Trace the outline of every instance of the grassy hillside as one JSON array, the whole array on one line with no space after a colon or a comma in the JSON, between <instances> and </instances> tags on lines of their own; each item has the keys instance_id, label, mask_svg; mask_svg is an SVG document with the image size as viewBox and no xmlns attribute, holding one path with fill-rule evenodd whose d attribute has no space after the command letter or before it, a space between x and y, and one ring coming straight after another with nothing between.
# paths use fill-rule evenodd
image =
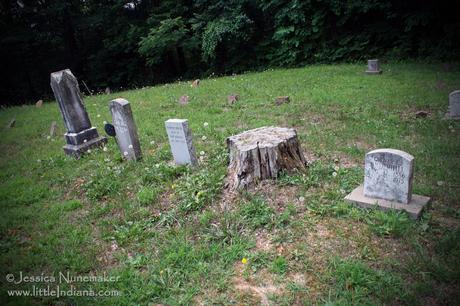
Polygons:
<instances>
[{"instance_id":1,"label":"grassy hillside","mask_svg":"<svg viewBox=\"0 0 460 306\"><path fill-rule=\"evenodd\" d=\"M66 157L62 151L64 127L55 100L37 108L31 105L0 110L0 123L3 128L15 116L17 123L13 129L4 128L0 137L1 273L1 299L3 305L46 304L65 305L232 304L426 304L453 303L460 299L460 122L443 120L450 91L460 88L460 68L455 64L448 72L439 64L394 64L383 64L384 73L379 76L366 76L363 65L312 66L300 69L278 70L202 80L198 89L185 82L84 98L93 125L103 134L103 121L111 121L107 102L120 96L130 101L139 131L144 158L139 162L124 162L113 139L109 140L106 150L94 150L79 161ZM295 127L310 167L304 174L284 175L277 180L264 182L247 192L232 194L224 188L227 160L225 138L240 131L268 125ZM360 210L344 202L343 197L362 182L364 153L377 148L397 148L415 156L414 192L432 197L431 205L418 222L412 221L404 214ZM7 290L50 286L55 288L58 282L12 283L6 280L9 273L18 281L20 270L25 275L57 275L61 272L76 276L108 274L117 281L60 283L60 290L87 289L121 292L119 297L8 297ZM197 170L173 165L163 122L169 118L188 118L201 161ZM291 104L274 106L274 97L289 94ZM58 121L58 137L48 138L51 121ZM240 100L233 106L227 105L226 96L234 93L240 94ZM176 103L181 95L189 95L191 102L184 107ZM417 110L430 111L427 118L414 118Z\"/></svg>"}]
</instances>

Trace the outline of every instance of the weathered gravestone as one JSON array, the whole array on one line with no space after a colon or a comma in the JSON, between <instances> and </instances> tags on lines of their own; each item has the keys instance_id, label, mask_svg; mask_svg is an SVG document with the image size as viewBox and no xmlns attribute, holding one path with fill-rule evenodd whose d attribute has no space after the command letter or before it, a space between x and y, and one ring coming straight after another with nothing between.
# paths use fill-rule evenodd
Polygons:
<instances>
[{"instance_id":1,"label":"weathered gravestone","mask_svg":"<svg viewBox=\"0 0 460 306\"><path fill-rule=\"evenodd\" d=\"M13 128L14 127L16 123L16 119L14 117L9 123L7 126L9 128Z\"/></svg>"},{"instance_id":2,"label":"weathered gravestone","mask_svg":"<svg viewBox=\"0 0 460 306\"><path fill-rule=\"evenodd\" d=\"M460 90L452 91L449 95L449 104L448 111L446 115L447 118L450 119L460 120Z\"/></svg>"},{"instance_id":3,"label":"weathered gravestone","mask_svg":"<svg viewBox=\"0 0 460 306\"><path fill-rule=\"evenodd\" d=\"M192 141L192 134L189 128L188 124L188 120L184 119L170 119L165 122L166 128L172 153L176 164L186 164L197 165L197 160L195 150Z\"/></svg>"},{"instance_id":4,"label":"weathered gravestone","mask_svg":"<svg viewBox=\"0 0 460 306\"><path fill-rule=\"evenodd\" d=\"M111 101L109 105L109 108L112 115L112 121L116 134L117 142L123 158L130 160L137 160L141 158L141 149L136 125L133 116L130 104L127 100L119 98Z\"/></svg>"},{"instance_id":5,"label":"weathered gravestone","mask_svg":"<svg viewBox=\"0 0 460 306\"><path fill-rule=\"evenodd\" d=\"M67 143L64 147L64 152L69 155L79 157L90 148L103 145L108 140L104 137L99 136L96 128L92 127L88 115L84 106L82 97L77 80L69 69L51 73L51 86L60 109L67 132L65 136Z\"/></svg>"},{"instance_id":6,"label":"weathered gravestone","mask_svg":"<svg viewBox=\"0 0 460 306\"><path fill-rule=\"evenodd\" d=\"M419 217L424 206L429 202L430 198L423 196L412 194L412 187L414 160L413 156L403 151L392 149L377 149L366 154L365 161L365 172L364 185L359 186L348 195L345 199L355 203L362 207L367 208L377 207L386 210L390 209L403 210L407 211L411 217L415 219Z\"/></svg>"},{"instance_id":7,"label":"weathered gravestone","mask_svg":"<svg viewBox=\"0 0 460 306\"><path fill-rule=\"evenodd\" d=\"M231 105L236 103L239 99L239 95L237 94L232 94L234 95L229 95L227 98L228 103L231 104Z\"/></svg>"},{"instance_id":8,"label":"weathered gravestone","mask_svg":"<svg viewBox=\"0 0 460 306\"><path fill-rule=\"evenodd\" d=\"M54 121L51 123L50 132L50 137L54 137L56 135L57 125L56 121Z\"/></svg>"},{"instance_id":9,"label":"weathered gravestone","mask_svg":"<svg viewBox=\"0 0 460 306\"><path fill-rule=\"evenodd\" d=\"M230 156L230 163L228 169L228 185L230 190L242 189L255 184L259 181L265 179L276 179L282 171L291 171L304 169L306 165L306 161L301 150L296 131L290 128L274 127L263 127L251 130L227 138L227 144Z\"/></svg>"},{"instance_id":10,"label":"weathered gravestone","mask_svg":"<svg viewBox=\"0 0 460 306\"><path fill-rule=\"evenodd\" d=\"M280 96L276 98L275 103L277 105L281 105L287 103L291 102L290 101L290 100L289 96Z\"/></svg>"},{"instance_id":11,"label":"weathered gravestone","mask_svg":"<svg viewBox=\"0 0 460 306\"><path fill-rule=\"evenodd\" d=\"M366 74L381 74L382 72L382 70L380 70L379 61L378 59L371 59L373 60L368 60L368 67L366 71Z\"/></svg>"},{"instance_id":12,"label":"weathered gravestone","mask_svg":"<svg viewBox=\"0 0 460 306\"><path fill-rule=\"evenodd\" d=\"M36 107L38 108L42 106L43 104L43 99L42 101L41 99L36 102Z\"/></svg>"},{"instance_id":13,"label":"weathered gravestone","mask_svg":"<svg viewBox=\"0 0 460 306\"><path fill-rule=\"evenodd\" d=\"M201 80L197 79L193 81L191 85L193 87L198 87L200 83L200 81Z\"/></svg>"},{"instance_id":14,"label":"weathered gravestone","mask_svg":"<svg viewBox=\"0 0 460 306\"><path fill-rule=\"evenodd\" d=\"M189 102L189 96L185 95L184 95L180 97L179 102L180 105L187 105Z\"/></svg>"}]
</instances>

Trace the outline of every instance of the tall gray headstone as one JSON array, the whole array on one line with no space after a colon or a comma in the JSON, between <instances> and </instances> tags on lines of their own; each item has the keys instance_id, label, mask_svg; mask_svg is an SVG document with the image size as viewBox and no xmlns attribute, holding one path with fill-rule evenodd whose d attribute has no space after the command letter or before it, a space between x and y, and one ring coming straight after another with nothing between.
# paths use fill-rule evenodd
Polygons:
<instances>
[{"instance_id":1,"label":"tall gray headstone","mask_svg":"<svg viewBox=\"0 0 460 306\"><path fill-rule=\"evenodd\" d=\"M383 72L380 70L379 61L378 59L370 59L372 60L368 60L368 67L366 71L367 74L380 74Z\"/></svg>"},{"instance_id":2,"label":"tall gray headstone","mask_svg":"<svg viewBox=\"0 0 460 306\"><path fill-rule=\"evenodd\" d=\"M451 119L460 119L460 90L452 91L449 95L449 105L448 110L447 117Z\"/></svg>"},{"instance_id":3,"label":"tall gray headstone","mask_svg":"<svg viewBox=\"0 0 460 306\"><path fill-rule=\"evenodd\" d=\"M69 69L65 69L57 72L51 73L51 86L60 109L67 132L65 136L67 144L64 147L64 153L78 157L93 147L102 145L108 140L104 137L100 137L95 127L92 127L88 115L84 106L82 96L78 85L78 81Z\"/></svg>"},{"instance_id":4,"label":"tall gray headstone","mask_svg":"<svg viewBox=\"0 0 460 306\"><path fill-rule=\"evenodd\" d=\"M364 195L369 197L378 198L405 203L409 203L411 199L412 191L413 168L414 160L413 156L403 151L392 149L379 149L367 153L365 157Z\"/></svg>"},{"instance_id":5,"label":"tall gray headstone","mask_svg":"<svg viewBox=\"0 0 460 306\"><path fill-rule=\"evenodd\" d=\"M112 115L112 123L115 127L117 142L123 158L130 160L137 160L142 157L140 144L136 125L133 116L130 104L127 100L120 98L110 101L109 108Z\"/></svg>"},{"instance_id":6,"label":"tall gray headstone","mask_svg":"<svg viewBox=\"0 0 460 306\"><path fill-rule=\"evenodd\" d=\"M176 164L188 164L195 165L197 164L197 160L194 147L192 141L192 134L189 128L188 124L188 120L184 119L170 119L165 122L166 128L172 153Z\"/></svg>"},{"instance_id":7,"label":"tall gray headstone","mask_svg":"<svg viewBox=\"0 0 460 306\"><path fill-rule=\"evenodd\" d=\"M345 199L362 207L369 208L376 206L381 209L386 210L390 209L403 210L407 211L411 217L415 219L419 217L424 206L429 202L430 198L423 196L412 194L412 186L414 163L414 157L406 152L394 149L378 149L367 153L365 157L365 171L364 184L353 190Z\"/></svg>"}]
</instances>

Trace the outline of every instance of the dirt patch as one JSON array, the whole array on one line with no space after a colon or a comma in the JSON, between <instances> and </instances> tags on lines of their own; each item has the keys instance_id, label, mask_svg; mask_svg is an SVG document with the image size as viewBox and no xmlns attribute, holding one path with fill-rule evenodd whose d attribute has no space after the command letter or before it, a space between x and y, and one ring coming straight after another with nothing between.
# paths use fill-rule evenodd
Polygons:
<instances>
[{"instance_id":1,"label":"dirt patch","mask_svg":"<svg viewBox=\"0 0 460 306\"><path fill-rule=\"evenodd\" d=\"M244 268L244 264L238 263L235 267L236 274L233 278L232 281L234 288L244 294L244 293L252 295L254 298L258 299L258 305L270 305L269 299L269 295L278 294L282 293L282 289L273 285L273 283L269 274L261 272L261 274L258 278L263 281L257 285L254 278L245 279L243 276Z\"/></svg>"},{"instance_id":2,"label":"dirt patch","mask_svg":"<svg viewBox=\"0 0 460 306\"><path fill-rule=\"evenodd\" d=\"M271 240L271 235L265 230L261 230L263 231L256 232L255 236L256 244L256 249L259 250L265 251L269 251L273 249L273 246Z\"/></svg>"}]
</instances>

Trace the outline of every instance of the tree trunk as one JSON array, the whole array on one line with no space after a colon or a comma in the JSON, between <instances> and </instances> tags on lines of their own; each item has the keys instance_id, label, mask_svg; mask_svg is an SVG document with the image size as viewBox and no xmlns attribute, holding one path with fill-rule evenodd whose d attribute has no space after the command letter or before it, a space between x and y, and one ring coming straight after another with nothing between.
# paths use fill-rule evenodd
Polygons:
<instances>
[{"instance_id":1,"label":"tree trunk","mask_svg":"<svg viewBox=\"0 0 460 306\"><path fill-rule=\"evenodd\" d=\"M230 163L228 171L228 184L230 189L234 190L248 187L263 179L276 179L281 171L289 171L305 169L306 161L300 148L295 129L276 127L263 127L244 132L227 138L227 144L230 155Z\"/></svg>"}]
</instances>

